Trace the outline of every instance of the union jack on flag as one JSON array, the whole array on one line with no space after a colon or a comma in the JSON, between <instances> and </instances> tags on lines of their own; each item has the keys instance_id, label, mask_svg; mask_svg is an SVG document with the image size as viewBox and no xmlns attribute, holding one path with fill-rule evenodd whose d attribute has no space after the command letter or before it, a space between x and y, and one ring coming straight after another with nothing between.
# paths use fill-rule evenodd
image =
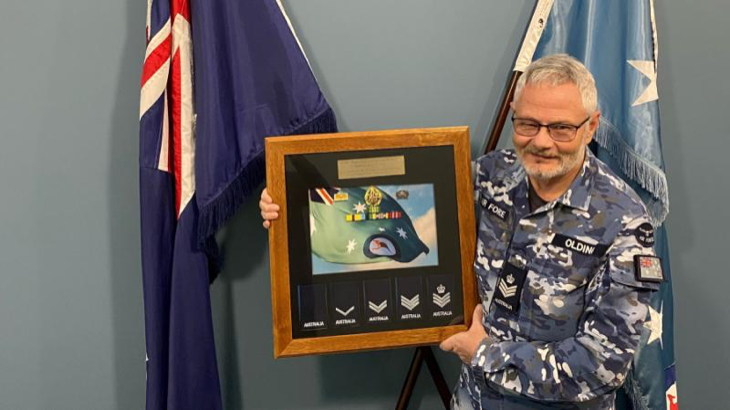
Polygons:
<instances>
[{"instance_id":1,"label":"union jack on flag","mask_svg":"<svg viewBox=\"0 0 730 410\"><path fill-rule=\"evenodd\" d=\"M212 324L209 289L209 257L197 246L196 237L199 214L195 199L195 121L192 76L193 59L189 2L185 0L149 0L147 18L147 45L142 73L140 107L140 150L139 154L143 283L144 289L147 378L146 409L221 409L221 403Z\"/></svg>"},{"instance_id":2,"label":"union jack on flag","mask_svg":"<svg viewBox=\"0 0 730 410\"><path fill-rule=\"evenodd\" d=\"M140 120L145 126L145 116L150 113L148 121L158 124L147 129L143 128L140 132L151 131L153 135L144 135L147 144L158 140L159 145L155 151L157 168L162 171L171 173L175 179L175 207L177 218L189 202L195 192L194 163L194 118L192 84L192 45L189 4L187 0L155 1L149 0L147 20L147 48L143 67L141 87Z\"/></svg>"}]
</instances>

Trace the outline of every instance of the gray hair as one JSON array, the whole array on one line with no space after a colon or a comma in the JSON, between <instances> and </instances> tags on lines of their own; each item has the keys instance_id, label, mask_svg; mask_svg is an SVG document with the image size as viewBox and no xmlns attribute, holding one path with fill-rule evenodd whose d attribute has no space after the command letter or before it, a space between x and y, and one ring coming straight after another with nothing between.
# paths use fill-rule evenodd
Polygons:
<instances>
[{"instance_id":1,"label":"gray hair","mask_svg":"<svg viewBox=\"0 0 730 410\"><path fill-rule=\"evenodd\" d=\"M576 85L581 95L583 104L588 114L592 114L598 109L597 92L594 77L580 61L566 54L556 54L543 57L532 62L521 76L518 81L515 89L513 101L518 101L525 85L528 84L557 86L562 84L571 83Z\"/></svg>"}]
</instances>

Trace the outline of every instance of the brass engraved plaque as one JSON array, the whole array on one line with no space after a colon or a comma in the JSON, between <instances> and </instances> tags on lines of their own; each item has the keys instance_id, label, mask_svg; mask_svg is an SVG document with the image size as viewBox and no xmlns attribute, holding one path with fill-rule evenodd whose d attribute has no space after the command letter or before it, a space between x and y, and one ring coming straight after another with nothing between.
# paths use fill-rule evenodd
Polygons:
<instances>
[{"instance_id":1,"label":"brass engraved plaque","mask_svg":"<svg viewBox=\"0 0 730 410\"><path fill-rule=\"evenodd\" d=\"M388 157L381 157L357 159L341 160L337 161L338 167L338 177L341 179L351 179L401 175L405 175L405 161L404 156L390 156Z\"/></svg>"}]
</instances>

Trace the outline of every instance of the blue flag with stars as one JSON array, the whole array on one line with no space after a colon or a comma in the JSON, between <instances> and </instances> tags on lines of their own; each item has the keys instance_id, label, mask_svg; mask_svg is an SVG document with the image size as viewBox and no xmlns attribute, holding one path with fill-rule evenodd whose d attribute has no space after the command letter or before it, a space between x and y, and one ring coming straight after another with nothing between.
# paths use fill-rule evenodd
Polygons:
<instances>
[{"instance_id":1,"label":"blue flag with stars","mask_svg":"<svg viewBox=\"0 0 730 410\"><path fill-rule=\"evenodd\" d=\"M594 138L595 144L592 148L598 157L634 188L646 205L656 229L655 252L662 259L665 281L652 298L641 347L634 360L633 367L623 390L629 398L618 403L618 408L663 410L677 408L676 377L673 340L673 306L668 244L664 222L669 210L668 192L662 152L657 82L657 59L658 49L653 0L539 0L537 5L515 66L515 71L522 71L534 59L553 54L566 53L582 61L595 77L599 97L600 125Z\"/></svg>"}]
</instances>

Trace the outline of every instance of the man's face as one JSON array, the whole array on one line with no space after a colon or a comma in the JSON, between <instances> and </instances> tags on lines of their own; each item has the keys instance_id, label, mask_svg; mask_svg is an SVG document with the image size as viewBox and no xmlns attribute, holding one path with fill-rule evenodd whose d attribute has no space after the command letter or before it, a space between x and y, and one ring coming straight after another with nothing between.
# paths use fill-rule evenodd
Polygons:
<instances>
[{"instance_id":1,"label":"man's face","mask_svg":"<svg viewBox=\"0 0 730 410\"><path fill-rule=\"evenodd\" d=\"M546 127L541 127L537 135L528 137L514 133L513 140L516 151L529 176L539 181L550 182L569 174L581 166L584 159L585 148L592 138L598 124L599 113L595 112L587 122L577 129L575 138L567 142L553 141ZM577 125L582 123L588 116L579 91L575 84L567 83L556 86L527 84L523 89L519 99L512 104L515 118L529 120L542 124L560 124Z\"/></svg>"}]
</instances>

